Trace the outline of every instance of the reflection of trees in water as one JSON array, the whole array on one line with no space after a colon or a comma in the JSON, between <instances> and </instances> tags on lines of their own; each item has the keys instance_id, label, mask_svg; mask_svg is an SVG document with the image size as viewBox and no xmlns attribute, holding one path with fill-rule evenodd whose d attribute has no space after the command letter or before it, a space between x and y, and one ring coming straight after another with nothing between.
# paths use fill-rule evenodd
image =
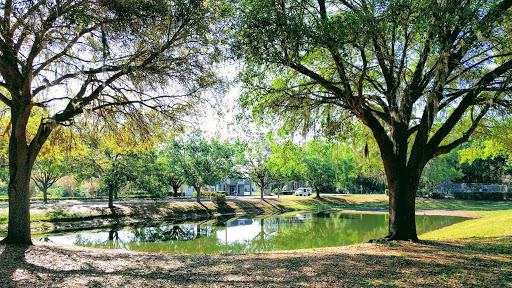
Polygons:
<instances>
[{"instance_id":1,"label":"reflection of trees in water","mask_svg":"<svg viewBox=\"0 0 512 288\"><path fill-rule=\"evenodd\" d=\"M115 229L113 229L109 231L109 241L112 241L119 240L119 234L117 230Z\"/></svg>"},{"instance_id":2,"label":"reflection of trees in water","mask_svg":"<svg viewBox=\"0 0 512 288\"><path fill-rule=\"evenodd\" d=\"M171 226L149 227L142 227L136 228L131 231L134 237L137 241L146 242L154 242L175 241L173 240L182 241L188 241L197 238L196 230L194 232L194 225L173 225Z\"/></svg>"},{"instance_id":3,"label":"reflection of trees in water","mask_svg":"<svg viewBox=\"0 0 512 288\"><path fill-rule=\"evenodd\" d=\"M117 231L121 230L117 227L113 227L109 232L108 242L109 248L117 248L115 249L124 248L126 244L124 241L123 242L119 236L119 232Z\"/></svg>"},{"instance_id":4,"label":"reflection of trees in water","mask_svg":"<svg viewBox=\"0 0 512 288\"><path fill-rule=\"evenodd\" d=\"M261 252L266 251L273 250L272 243L269 238L271 238L270 234L265 232L265 227L266 229L265 222L266 218L261 218L259 222L259 231L257 235L248 243L250 247L248 252Z\"/></svg>"},{"instance_id":5,"label":"reflection of trees in water","mask_svg":"<svg viewBox=\"0 0 512 288\"><path fill-rule=\"evenodd\" d=\"M43 237L41 238L36 238L35 240L43 242L53 243L53 241L48 237Z\"/></svg>"},{"instance_id":6,"label":"reflection of trees in water","mask_svg":"<svg viewBox=\"0 0 512 288\"><path fill-rule=\"evenodd\" d=\"M270 239L278 250L295 249L335 246L364 242L374 238L382 237L386 231L387 226L382 215L345 214L328 212L322 212L313 215L312 219L306 219L299 221L294 217L279 217L281 220L279 228L282 232L278 233Z\"/></svg>"},{"instance_id":7,"label":"reflection of trees in water","mask_svg":"<svg viewBox=\"0 0 512 288\"><path fill-rule=\"evenodd\" d=\"M239 253L281 250L299 249L345 245L356 243L365 242L370 239L382 237L387 233L387 215L367 214L347 214L323 212L317 218L315 214L311 216L303 213L298 217L294 216L273 217L254 219L239 219L228 224L217 222L218 226L207 223L171 225L156 227L138 227L123 231L115 227L109 231L84 233L72 236L74 244L91 247L113 248L152 252L164 251L168 253ZM425 217L418 216L418 228L424 226L431 229L461 221L460 218L437 217L433 216ZM251 237L239 237L234 233L250 233ZM52 242L52 236L40 239L41 241ZM243 226L248 227L241 229L230 229L236 226Z\"/></svg>"}]
</instances>

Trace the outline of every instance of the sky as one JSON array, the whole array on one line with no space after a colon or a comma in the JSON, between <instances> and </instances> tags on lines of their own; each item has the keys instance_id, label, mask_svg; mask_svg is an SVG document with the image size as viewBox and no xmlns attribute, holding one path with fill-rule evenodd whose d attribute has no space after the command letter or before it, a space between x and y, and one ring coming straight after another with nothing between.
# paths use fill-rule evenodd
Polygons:
<instances>
[{"instance_id":1,"label":"sky","mask_svg":"<svg viewBox=\"0 0 512 288\"><path fill-rule=\"evenodd\" d=\"M253 134L259 131L266 133L270 130L268 128L260 127L253 123L241 123L237 122L236 117L238 114L243 113L238 103L238 99L242 92L241 84L237 83L233 83L241 65L231 64L227 64L219 68L218 73L227 81L232 83L230 89L224 93L215 96L211 93L208 95L209 99L209 104L205 104L201 107L201 111L198 116L191 117L189 126L187 133L195 129L199 129L203 131L206 138L218 136L222 140L234 140L233 138L244 140L249 140ZM249 110L244 113L250 113Z\"/></svg>"}]
</instances>

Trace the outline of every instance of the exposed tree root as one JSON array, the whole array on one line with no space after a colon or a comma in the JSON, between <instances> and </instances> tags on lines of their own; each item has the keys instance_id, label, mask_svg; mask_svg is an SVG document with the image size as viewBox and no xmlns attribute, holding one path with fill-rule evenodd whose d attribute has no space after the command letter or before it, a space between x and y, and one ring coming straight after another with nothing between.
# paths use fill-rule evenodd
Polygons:
<instances>
[{"instance_id":1,"label":"exposed tree root","mask_svg":"<svg viewBox=\"0 0 512 288\"><path fill-rule=\"evenodd\" d=\"M33 242L31 240L26 243L22 243L18 241L14 241L8 236L1 240L0 241L0 245L14 244L19 245L33 245Z\"/></svg>"},{"instance_id":2,"label":"exposed tree root","mask_svg":"<svg viewBox=\"0 0 512 288\"><path fill-rule=\"evenodd\" d=\"M388 243L392 241L406 241L419 242L419 239L416 237L401 237L390 235L388 235L385 237L377 239L373 239L369 240L369 243Z\"/></svg>"}]
</instances>

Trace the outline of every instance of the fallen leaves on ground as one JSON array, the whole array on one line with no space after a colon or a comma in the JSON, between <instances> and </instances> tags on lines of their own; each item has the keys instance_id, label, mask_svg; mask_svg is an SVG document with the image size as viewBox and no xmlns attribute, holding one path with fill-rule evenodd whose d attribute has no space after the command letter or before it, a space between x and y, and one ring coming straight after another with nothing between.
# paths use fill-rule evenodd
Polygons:
<instances>
[{"instance_id":1,"label":"fallen leaves on ground","mask_svg":"<svg viewBox=\"0 0 512 288\"><path fill-rule=\"evenodd\" d=\"M512 237L494 239L471 239L454 242L447 241L393 242L386 244L364 244L342 247L254 254L224 255L187 255L140 253L117 250L105 250L41 243L31 246L0 246L0 287L418 287L512 287Z\"/></svg>"}]
</instances>

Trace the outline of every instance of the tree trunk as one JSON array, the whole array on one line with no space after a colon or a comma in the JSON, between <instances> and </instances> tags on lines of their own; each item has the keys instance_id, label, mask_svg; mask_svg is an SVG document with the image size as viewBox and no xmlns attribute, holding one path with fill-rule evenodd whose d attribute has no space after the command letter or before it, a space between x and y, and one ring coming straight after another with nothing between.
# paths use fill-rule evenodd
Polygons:
<instances>
[{"instance_id":1,"label":"tree trunk","mask_svg":"<svg viewBox=\"0 0 512 288\"><path fill-rule=\"evenodd\" d=\"M315 187L313 186L315 190L316 196L314 197L318 199L322 198L320 196L320 189L319 187Z\"/></svg>"},{"instance_id":2,"label":"tree trunk","mask_svg":"<svg viewBox=\"0 0 512 288\"><path fill-rule=\"evenodd\" d=\"M194 187L194 188L196 191L196 199L197 203L201 203L200 196L201 198L201 194L200 187Z\"/></svg>"},{"instance_id":3,"label":"tree trunk","mask_svg":"<svg viewBox=\"0 0 512 288\"><path fill-rule=\"evenodd\" d=\"M416 229L415 216L415 196L418 186L412 184L405 179L401 181L388 181L389 189L389 233L386 239L393 240L418 240Z\"/></svg>"},{"instance_id":4,"label":"tree trunk","mask_svg":"<svg viewBox=\"0 0 512 288\"><path fill-rule=\"evenodd\" d=\"M18 167L13 179L11 172L11 180L8 186L9 205L8 234L6 238L2 240L2 243L7 244L25 244L32 245L30 225L30 192L29 188L30 178L30 167Z\"/></svg>"},{"instance_id":5,"label":"tree trunk","mask_svg":"<svg viewBox=\"0 0 512 288\"><path fill-rule=\"evenodd\" d=\"M260 194L261 200L264 200L264 189L265 191L264 185L260 185Z\"/></svg>"},{"instance_id":6,"label":"tree trunk","mask_svg":"<svg viewBox=\"0 0 512 288\"><path fill-rule=\"evenodd\" d=\"M199 224L197 225L196 226L196 239L201 238L201 228Z\"/></svg>"},{"instance_id":7,"label":"tree trunk","mask_svg":"<svg viewBox=\"0 0 512 288\"><path fill-rule=\"evenodd\" d=\"M383 158L389 190L389 234L384 238L390 240L418 240L415 219L415 196L417 191L422 170L421 165L413 167L408 167L405 165L400 165L400 161L396 159L391 163Z\"/></svg>"},{"instance_id":8,"label":"tree trunk","mask_svg":"<svg viewBox=\"0 0 512 288\"><path fill-rule=\"evenodd\" d=\"M45 185L42 190L44 191L42 191L43 193L43 203L46 204L48 203L47 197L47 193L48 187Z\"/></svg>"},{"instance_id":9,"label":"tree trunk","mask_svg":"<svg viewBox=\"0 0 512 288\"><path fill-rule=\"evenodd\" d=\"M178 196L178 191L179 187L173 187L174 194L174 198L177 198Z\"/></svg>"},{"instance_id":10,"label":"tree trunk","mask_svg":"<svg viewBox=\"0 0 512 288\"><path fill-rule=\"evenodd\" d=\"M415 219L415 196L418 188L420 176L428 158L428 152L424 151L419 154L411 154L408 159L408 150L407 125L403 123L397 123L394 128L391 139L383 135L385 131L373 128L372 131L376 140L380 150L389 190L389 212L388 235L384 238L387 240L418 240Z\"/></svg>"},{"instance_id":11,"label":"tree trunk","mask_svg":"<svg viewBox=\"0 0 512 288\"><path fill-rule=\"evenodd\" d=\"M114 197L114 193L113 189L110 189L109 187L108 192L108 205L109 209L113 211L114 207L113 203Z\"/></svg>"},{"instance_id":12,"label":"tree trunk","mask_svg":"<svg viewBox=\"0 0 512 288\"><path fill-rule=\"evenodd\" d=\"M23 107L15 107L11 109L12 117L11 116L12 129L11 136L9 140L9 174L10 178L8 188L9 205L8 232L7 237L1 241L1 243L10 244L25 244L32 245L30 226L30 191L29 187L32 169L35 159L35 155L30 155L30 151L27 144L26 129L30 112L30 105ZM34 148L36 154L41 149Z\"/></svg>"}]
</instances>

